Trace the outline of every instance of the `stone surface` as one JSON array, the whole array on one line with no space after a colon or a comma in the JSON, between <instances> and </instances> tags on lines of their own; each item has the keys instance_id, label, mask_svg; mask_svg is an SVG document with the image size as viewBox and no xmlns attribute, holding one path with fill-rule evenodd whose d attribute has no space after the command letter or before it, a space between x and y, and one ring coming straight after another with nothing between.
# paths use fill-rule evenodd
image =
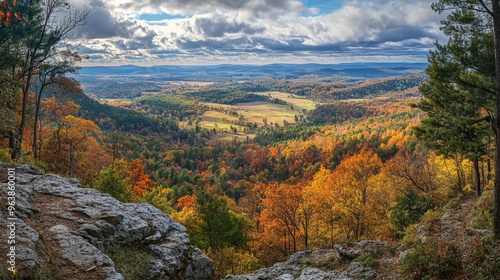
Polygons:
<instances>
[{"instance_id":1,"label":"stone surface","mask_svg":"<svg viewBox=\"0 0 500 280\"><path fill-rule=\"evenodd\" d=\"M362 263L351 261L357 257L370 254L374 257L394 257L396 253L387 242L374 240L365 240L346 246L335 245L333 249L327 249L298 251L290 256L286 262L277 263L270 267L258 270L250 274L242 275L230 275L226 276L225 280L272 280L276 279L289 280L339 280L362 279L374 279L377 275L375 270L369 267L364 267ZM336 264L341 268L335 269Z\"/></svg>"},{"instance_id":2,"label":"stone surface","mask_svg":"<svg viewBox=\"0 0 500 280\"><path fill-rule=\"evenodd\" d=\"M70 274L72 279L111 279L116 280L123 279L122 275L115 270L113 260L104 253L104 248L110 245L120 245L125 247L129 245L144 246L154 259L147 266L145 279L213 279L215 268L211 261L198 249L191 247L185 228L173 220L166 214L146 203L122 203L108 195L92 189L80 188L78 180L62 178L55 175L43 175L39 170L28 165L16 165L16 212L17 256L20 267L34 267L48 265L47 260L57 259L62 267L59 272L62 278ZM3 181L0 195L5 197L6 185ZM0 162L0 171L10 167ZM7 212L2 210L1 221L6 219ZM0 237L4 239L6 234L2 232Z\"/></svg>"}]
</instances>

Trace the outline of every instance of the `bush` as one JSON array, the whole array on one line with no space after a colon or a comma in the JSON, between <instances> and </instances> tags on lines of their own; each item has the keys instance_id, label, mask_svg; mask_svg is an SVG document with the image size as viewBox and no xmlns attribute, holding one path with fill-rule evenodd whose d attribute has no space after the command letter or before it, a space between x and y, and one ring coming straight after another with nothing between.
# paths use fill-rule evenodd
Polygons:
<instances>
[{"instance_id":1,"label":"bush","mask_svg":"<svg viewBox=\"0 0 500 280\"><path fill-rule=\"evenodd\" d=\"M494 197L492 194L492 189L486 189L481 196L474 205L474 209L472 223L472 227L478 229L492 229L493 221L493 217L494 203L493 199Z\"/></svg>"},{"instance_id":2,"label":"bush","mask_svg":"<svg viewBox=\"0 0 500 280\"><path fill-rule=\"evenodd\" d=\"M411 224L419 222L421 216L429 210L434 208L435 206L434 202L429 198L422 196L418 194L413 190L409 190L402 196L396 198L396 205L391 208L391 214L390 216L392 221L395 225L397 229L399 234L403 233L406 228Z\"/></svg>"},{"instance_id":3,"label":"bush","mask_svg":"<svg viewBox=\"0 0 500 280\"><path fill-rule=\"evenodd\" d=\"M366 255L362 255L354 259L352 262L360 262L365 267L369 267L374 268L379 266L379 261L378 261L371 256L373 255L367 254Z\"/></svg>"},{"instance_id":4,"label":"bush","mask_svg":"<svg viewBox=\"0 0 500 280\"><path fill-rule=\"evenodd\" d=\"M468 279L479 279L477 280L496 279L500 274L500 242L495 240L493 236L489 236L484 238L475 245L473 251L468 255L467 262L469 264L466 271L467 273Z\"/></svg>"},{"instance_id":5,"label":"bush","mask_svg":"<svg viewBox=\"0 0 500 280\"><path fill-rule=\"evenodd\" d=\"M429 240L428 242L416 244L415 251L408 253L402 261L404 279L450 279L460 268L460 263L459 256L457 256L456 248L452 245L432 240Z\"/></svg>"}]
</instances>

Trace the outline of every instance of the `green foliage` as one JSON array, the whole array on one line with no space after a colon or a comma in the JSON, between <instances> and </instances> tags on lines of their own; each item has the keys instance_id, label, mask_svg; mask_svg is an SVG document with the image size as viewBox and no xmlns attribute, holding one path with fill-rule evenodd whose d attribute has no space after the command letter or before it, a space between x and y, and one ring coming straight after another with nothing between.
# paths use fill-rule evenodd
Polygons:
<instances>
[{"instance_id":1,"label":"green foliage","mask_svg":"<svg viewBox=\"0 0 500 280\"><path fill-rule=\"evenodd\" d=\"M453 275L457 273L460 268L460 261L455 248L452 244L447 244L442 242L431 240L426 241L428 242L416 244L415 251L407 254L402 261L404 279L423 279L427 280L434 279L450 279Z\"/></svg>"},{"instance_id":2,"label":"green foliage","mask_svg":"<svg viewBox=\"0 0 500 280\"><path fill-rule=\"evenodd\" d=\"M369 112L367 107L361 105L355 102L336 102L338 103L320 105L313 111L309 117L309 120L315 124L336 123L340 123L349 120L364 117L368 115L372 115L374 112Z\"/></svg>"},{"instance_id":3,"label":"green foliage","mask_svg":"<svg viewBox=\"0 0 500 280\"><path fill-rule=\"evenodd\" d=\"M362 255L354 259L352 262L360 262L365 267L377 268L380 264L376 259L374 259L372 255L368 254L364 255Z\"/></svg>"},{"instance_id":4,"label":"green foliage","mask_svg":"<svg viewBox=\"0 0 500 280\"><path fill-rule=\"evenodd\" d=\"M145 96L137 99L135 101L143 105L147 105L151 107L155 107L160 108L166 111L166 112L171 111L189 111L194 110L196 106L196 102L182 97L182 96L166 94L160 94L156 95Z\"/></svg>"},{"instance_id":5,"label":"green foliage","mask_svg":"<svg viewBox=\"0 0 500 280\"><path fill-rule=\"evenodd\" d=\"M195 241L195 245L202 249L218 249L228 247L245 248L249 240L247 233L249 225L248 220L244 214L236 214L230 210L225 198L215 196L204 191L197 194L196 204L197 203L196 209L200 216L202 221L199 227L199 231L191 233Z\"/></svg>"},{"instance_id":6,"label":"green foliage","mask_svg":"<svg viewBox=\"0 0 500 280\"><path fill-rule=\"evenodd\" d=\"M10 154L11 154L11 150L6 148L0 148L0 161L8 164L12 164L14 162L12 162Z\"/></svg>"},{"instance_id":7,"label":"green foliage","mask_svg":"<svg viewBox=\"0 0 500 280\"><path fill-rule=\"evenodd\" d=\"M108 130L137 133L138 134L149 134L167 129L176 131L178 128L176 124L168 122L165 124L154 119L148 117L143 114L127 109L118 107L114 107L106 104L102 104L82 93L73 92L72 94L62 96L56 93L50 86L48 91L46 97L54 96L59 100L67 99L72 101L81 106L79 113L80 116L84 118L93 120L102 130Z\"/></svg>"},{"instance_id":8,"label":"green foliage","mask_svg":"<svg viewBox=\"0 0 500 280\"><path fill-rule=\"evenodd\" d=\"M435 207L434 202L430 198L420 195L413 190L410 190L405 192L403 196L396 198L396 205L391 208L390 216L392 221L395 225L399 233L401 233L411 224L418 223L422 215L429 210Z\"/></svg>"},{"instance_id":9,"label":"green foliage","mask_svg":"<svg viewBox=\"0 0 500 280\"><path fill-rule=\"evenodd\" d=\"M305 266L309 266L313 264L312 260L311 260L307 258L303 259L300 261L301 266L302 265Z\"/></svg>"},{"instance_id":10,"label":"green foliage","mask_svg":"<svg viewBox=\"0 0 500 280\"><path fill-rule=\"evenodd\" d=\"M189 98L192 98L203 102L207 102L223 104L231 104L251 102L262 101L267 101L270 99L266 96L260 95L237 90L223 89L210 89L208 90L203 90L191 92L184 93L183 95Z\"/></svg>"},{"instance_id":11,"label":"green foliage","mask_svg":"<svg viewBox=\"0 0 500 280\"><path fill-rule=\"evenodd\" d=\"M418 86L427 78L422 74L409 75L411 76L386 78L373 81L359 81L355 83L337 82L321 83L301 82L278 80L255 81L238 84L235 88L246 91L255 91L259 92L268 91L274 91L285 92L302 96L306 96L317 101L328 101L355 98L362 98L378 96L390 93L407 90Z\"/></svg>"},{"instance_id":12,"label":"green foliage","mask_svg":"<svg viewBox=\"0 0 500 280\"><path fill-rule=\"evenodd\" d=\"M490 279L496 279L500 274L500 241L496 240L493 236L487 236L473 246L473 251L467 257L467 261L468 265L466 271L469 279L485 280Z\"/></svg>"},{"instance_id":13,"label":"green foliage","mask_svg":"<svg viewBox=\"0 0 500 280\"><path fill-rule=\"evenodd\" d=\"M116 271L122 274L125 279L142 279L145 275L145 268L154 257L145 249L140 246L132 246L114 245L105 248L105 252L114 262Z\"/></svg>"},{"instance_id":14,"label":"green foliage","mask_svg":"<svg viewBox=\"0 0 500 280\"><path fill-rule=\"evenodd\" d=\"M493 218L494 202L493 198L492 189L486 189L481 196L476 202L474 206L474 209L472 221L472 227L479 229L491 229L493 225Z\"/></svg>"},{"instance_id":15,"label":"green foliage","mask_svg":"<svg viewBox=\"0 0 500 280\"><path fill-rule=\"evenodd\" d=\"M150 204L164 212L168 214L172 213L174 210L171 201L170 196L172 196L173 192L173 190L160 187L156 187L151 191L147 193L145 193L141 199L141 200Z\"/></svg>"},{"instance_id":16,"label":"green foliage","mask_svg":"<svg viewBox=\"0 0 500 280\"><path fill-rule=\"evenodd\" d=\"M405 235L403 236L402 243L405 244L412 246L421 242L420 238L417 237L418 224L411 224L411 225L407 227L405 231Z\"/></svg>"},{"instance_id":17,"label":"green foliage","mask_svg":"<svg viewBox=\"0 0 500 280\"><path fill-rule=\"evenodd\" d=\"M333 256L323 260L314 262L309 266L314 267L324 271L329 271L333 270L339 265L342 263L342 259L341 258L333 257Z\"/></svg>"},{"instance_id":18,"label":"green foliage","mask_svg":"<svg viewBox=\"0 0 500 280\"><path fill-rule=\"evenodd\" d=\"M100 171L98 180L95 183L95 188L100 191L109 194L113 197L123 202L129 202L132 198L131 183L127 177L119 170L114 166L110 166Z\"/></svg>"},{"instance_id":19,"label":"green foliage","mask_svg":"<svg viewBox=\"0 0 500 280\"><path fill-rule=\"evenodd\" d=\"M437 231L439 222L444 213L443 210L428 210L423 216L421 220L425 230L429 233L433 233Z\"/></svg>"}]
</instances>

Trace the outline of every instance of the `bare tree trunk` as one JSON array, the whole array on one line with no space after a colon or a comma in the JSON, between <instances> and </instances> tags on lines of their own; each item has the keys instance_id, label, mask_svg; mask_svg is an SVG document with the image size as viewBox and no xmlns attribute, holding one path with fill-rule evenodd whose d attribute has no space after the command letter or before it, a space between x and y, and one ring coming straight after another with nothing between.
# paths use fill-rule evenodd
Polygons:
<instances>
[{"instance_id":1,"label":"bare tree trunk","mask_svg":"<svg viewBox=\"0 0 500 280\"><path fill-rule=\"evenodd\" d=\"M478 158L474 158L473 161L474 172L475 178L475 183L476 193L479 198L481 195L481 186L480 175L479 164L479 160Z\"/></svg>"},{"instance_id":2,"label":"bare tree trunk","mask_svg":"<svg viewBox=\"0 0 500 280\"><path fill-rule=\"evenodd\" d=\"M495 162L494 193L494 217L493 228L494 234L497 239L500 239L500 0L492 0L492 6L494 30L495 54L495 64L496 68L495 75L495 121L494 125L496 138L495 141Z\"/></svg>"}]
</instances>

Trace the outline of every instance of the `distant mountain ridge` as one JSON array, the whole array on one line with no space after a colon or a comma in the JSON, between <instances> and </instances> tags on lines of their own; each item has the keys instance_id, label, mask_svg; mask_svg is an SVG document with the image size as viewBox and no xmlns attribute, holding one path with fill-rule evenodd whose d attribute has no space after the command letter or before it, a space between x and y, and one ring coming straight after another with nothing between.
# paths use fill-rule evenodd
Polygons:
<instances>
[{"instance_id":1,"label":"distant mountain ridge","mask_svg":"<svg viewBox=\"0 0 500 280\"><path fill-rule=\"evenodd\" d=\"M400 62L374 63L369 63L316 64L279 64L257 65L238 65L232 64L210 65L171 65L145 66L128 65L118 66L94 66L82 67L79 72L79 77L94 76L112 76L149 77L166 79L171 80L203 80L215 78L220 80L235 79L252 79L259 77L295 79L310 76L316 77L339 76L371 79L405 75L423 72L427 66L427 63L408 63Z\"/></svg>"}]
</instances>

